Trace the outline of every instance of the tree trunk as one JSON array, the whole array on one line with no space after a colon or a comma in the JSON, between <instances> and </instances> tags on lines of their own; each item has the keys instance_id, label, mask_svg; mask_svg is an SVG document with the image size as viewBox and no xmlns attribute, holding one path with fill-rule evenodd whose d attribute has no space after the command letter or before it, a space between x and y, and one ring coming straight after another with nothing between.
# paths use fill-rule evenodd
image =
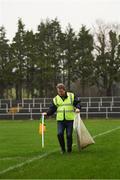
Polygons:
<instances>
[{"instance_id":1,"label":"tree trunk","mask_svg":"<svg viewBox=\"0 0 120 180\"><path fill-rule=\"evenodd\" d=\"M82 83L82 96L85 96L85 81L83 79L81 85Z\"/></svg>"},{"instance_id":2,"label":"tree trunk","mask_svg":"<svg viewBox=\"0 0 120 180\"><path fill-rule=\"evenodd\" d=\"M0 91L0 99L4 99L4 89L1 84Z\"/></svg>"},{"instance_id":3,"label":"tree trunk","mask_svg":"<svg viewBox=\"0 0 120 180\"><path fill-rule=\"evenodd\" d=\"M19 88L17 83L15 86L16 96L17 101L19 98Z\"/></svg>"},{"instance_id":4,"label":"tree trunk","mask_svg":"<svg viewBox=\"0 0 120 180\"><path fill-rule=\"evenodd\" d=\"M106 95L108 96L112 96L112 93L111 88L112 90L111 85L109 85L109 86L106 90Z\"/></svg>"},{"instance_id":5,"label":"tree trunk","mask_svg":"<svg viewBox=\"0 0 120 180\"><path fill-rule=\"evenodd\" d=\"M19 99L22 99L22 82L20 80L19 91Z\"/></svg>"},{"instance_id":6,"label":"tree trunk","mask_svg":"<svg viewBox=\"0 0 120 180\"><path fill-rule=\"evenodd\" d=\"M71 78L70 69L68 69L68 83L67 87L68 85L68 90L70 90L71 86L70 87Z\"/></svg>"}]
</instances>

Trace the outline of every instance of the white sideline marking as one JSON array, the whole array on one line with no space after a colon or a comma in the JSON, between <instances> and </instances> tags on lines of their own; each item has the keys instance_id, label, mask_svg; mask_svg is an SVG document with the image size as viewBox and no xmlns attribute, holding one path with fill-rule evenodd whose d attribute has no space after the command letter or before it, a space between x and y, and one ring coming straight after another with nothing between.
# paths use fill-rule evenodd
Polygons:
<instances>
[{"instance_id":1,"label":"white sideline marking","mask_svg":"<svg viewBox=\"0 0 120 180\"><path fill-rule=\"evenodd\" d=\"M22 157L18 156L14 156L16 157L6 157L0 158L0 160L4 160L2 161L6 160L19 159L28 159L30 157L24 157L20 156Z\"/></svg>"},{"instance_id":2,"label":"white sideline marking","mask_svg":"<svg viewBox=\"0 0 120 180\"><path fill-rule=\"evenodd\" d=\"M14 169L19 168L36 160L42 159L43 158L47 156L52 154L53 153L59 151L57 150L59 149L55 150L49 153L46 153L42 155L37 156L23 162L16 165L10 167L1 171L0 170L0 175L10 171ZM120 129L120 125L119 127L106 131L102 133L96 134L98 135L93 136L94 139L99 136L100 136L110 133L119 129Z\"/></svg>"},{"instance_id":3,"label":"white sideline marking","mask_svg":"<svg viewBox=\"0 0 120 180\"><path fill-rule=\"evenodd\" d=\"M28 164L36 160L41 159L57 151L58 150L48 153L43 154L32 158L23 162L16 165L10 167L4 170L0 171L0 175L10 171L17 168L24 166L26 164Z\"/></svg>"},{"instance_id":4,"label":"white sideline marking","mask_svg":"<svg viewBox=\"0 0 120 180\"><path fill-rule=\"evenodd\" d=\"M120 126L118 126L118 127L104 132L103 133L99 133L99 134L93 136L94 139L99 136L100 136L110 133L119 129L120 129Z\"/></svg>"}]
</instances>

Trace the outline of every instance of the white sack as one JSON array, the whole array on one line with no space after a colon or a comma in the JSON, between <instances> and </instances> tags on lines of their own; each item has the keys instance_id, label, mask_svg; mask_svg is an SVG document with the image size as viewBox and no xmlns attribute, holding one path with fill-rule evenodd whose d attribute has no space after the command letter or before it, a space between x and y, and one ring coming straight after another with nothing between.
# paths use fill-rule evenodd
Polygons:
<instances>
[{"instance_id":1,"label":"white sack","mask_svg":"<svg viewBox=\"0 0 120 180\"><path fill-rule=\"evenodd\" d=\"M77 142L79 150L86 147L87 146L91 144L94 144L95 142L85 126L83 122L80 117L80 115L81 114L77 113L76 114L74 121L73 127L77 135Z\"/></svg>"}]
</instances>

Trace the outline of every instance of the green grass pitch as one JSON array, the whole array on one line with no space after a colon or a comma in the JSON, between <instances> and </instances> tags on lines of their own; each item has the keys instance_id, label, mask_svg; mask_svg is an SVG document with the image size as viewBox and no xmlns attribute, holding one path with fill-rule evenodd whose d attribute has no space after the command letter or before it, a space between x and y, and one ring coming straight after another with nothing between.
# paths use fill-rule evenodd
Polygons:
<instances>
[{"instance_id":1,"label":"green grass pitch","mask_svg":"<svg viewBox=\"0 0 120 180\"><path fill-rule=\"evenodd\" d=\"M60 154L59 146L56 134L57 134L56 122L53 118L46 121L46 126L47 130L45 134L45 147L43 150L41 147L41 137L38 132L39 121L0 121L0 179L120 179L120 120L111 119L111 120L98 119L90 120L85 120L84 122L92 136L94 136L104 132L108 132L107 133L96 137L95 140L96 143L79 152L76 145L73 146L73 152L70 154ZM76 144L76 138L74 133L73 143ZM113 131L109 131L113 129Z\"/></svg>"}]
</instances>

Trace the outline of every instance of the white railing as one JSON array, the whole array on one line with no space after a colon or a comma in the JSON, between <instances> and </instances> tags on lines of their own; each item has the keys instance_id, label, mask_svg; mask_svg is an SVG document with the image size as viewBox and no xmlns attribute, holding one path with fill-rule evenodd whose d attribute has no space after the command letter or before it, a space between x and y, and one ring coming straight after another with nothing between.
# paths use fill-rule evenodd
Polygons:
<instances>
[{"instance_id":1,"label":"white railing","mask_svg":"<svg viewBox=\"0 0 120 180\"><path fill-rule=\"evenodd\" d=\"M99 115L104 115L105 118L108 119L110 114L119 114L118 118L119 116L120 118L120 107L112 107L112 110L111 107L100 107L100 110L99 107L89 107L89 105L86 106L88 107L83 107L81 111L81 115L85 115L86 119L88 119L91 115L95 115L96 118L98 114ZM8 113L8 110L5 109L7 108L3 108L2 110L4 110L7 112L5 113L0 113L0 117L5 116L10 116L14 121L15 117L15 116L19 116L19 117L24 115L25 116L27 117L28 115L30 120L31 118L31 120L34 119L34 115L36 115L40 116L41 113L48 110L49 109L44 107L42 108L23 108L24 111L26 110L27 112L22 112L22 108L19 112L13 113L15 112ZM117 108L118 111L113 111ZM38 112L34 112L35 109ZM1 109L0 110L1 112Z\"/></svg>"},{"instance_id":2,"label":"white railing","mask_svg":"<svg viewBox=\"0 0 120 180\"><path fill-rule=\"evenodd\" d=\"M49 106L52 101L52 98L34 98L32 99L22 99L21 101L17 101L10 99L0 99L0 118L3 116L11 116L12 114L12 119L16 119L15 118L16 115L20 116L24 115L25 116L29 116L30 119L33 119L33 116L36 115L40 116L40 113L48 109L47 107ZM108 116L111 114L118 114L120 118L120 96L118 97L81 97L81 105L83 105L81 112L82 115L86 115L84 116L88 119L90 115L98 114L99 115L104 115L106 119L110 117ZM16 103L17 111L15 114L14 112L10 114L10 112L8 115L9 109L15 106ZM115 108L118 108L118 110L116 113ZM27 111L29 112L25 113L27 112L22 112L22 110ZM94 111L89 111L92 109L94 109ZM35 109L38 112L34 112ZM116 104L117 102L117 106ZM104 107L104 111L103 109Z\"/></svg>"}]
</instances>

